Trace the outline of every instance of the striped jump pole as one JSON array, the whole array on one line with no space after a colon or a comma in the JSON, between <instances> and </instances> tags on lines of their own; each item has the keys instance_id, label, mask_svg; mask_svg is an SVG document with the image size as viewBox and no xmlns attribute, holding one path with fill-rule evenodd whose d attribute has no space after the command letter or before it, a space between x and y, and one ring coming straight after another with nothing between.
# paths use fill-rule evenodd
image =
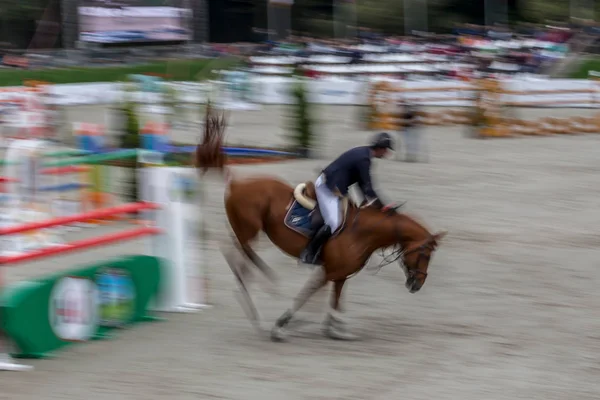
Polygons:
<instances>
[{"instance_id":1,"label":"striped jump pole","mask_svg":"<svg viewBox=\"0 0 600 400\"><path fill-rule=\"evenodd\" d=\"M111 180L109 168L103 164L114 161L137 158L137 149L111 151L99 154L92 154L85 150L74 150L46 151L47 142L35 140L16 140L11 143L6 159L2 161L5 168L6 178L0 183L7 195L3 195L3 199L12 199L11 207L27 207L40 211L44 209L46 214L55 216L79 213L110 206L116 204L110 192L109 184ZM106 222L98 220L77 224L77 226L88 226ZM23 193L30 193L31 202L24 198ZM74 228L62 227L57 232ZM115 215L106 219L116 219ZM16 215L23 215L20 213L12 213Z\"/></svg>"},{"instance_id":2,"label":"striped jump pole","mask_svg":"<svg viewBox=\"0 0 600 400\"><path fill-rule=\"evenodd\" d=\"M86 191L90 185L86 179L91 167L84 165L79 165L75 166L70 166L43 168L39 171L41 175L52 177L52 185L41 188L42 191L55 193L51 200L51 212L54 217L58 217L70 215L74 215L85 212L84 205L86 198ZM81 229L74 225L61 227L61 230L68 231Z\"/></svg>"},{"instance_id":3,"label":"striped jump pole","mask_svg":"<svg viewBox=\"0 0 600 400\"><path fill-rule=\"evenodd\" d=\"M22 254L14 255L4 255L0 256L0 265L13 264L77 250L115 242L121 240L134 238L140 236L160 232L155 228L144 227L118 233L105 235L99 237L68 243L60 247L39 249ZM62 217L10 227L0 228L0 236L11 235L59 226L92 218L101 218L107 216L115 215L150 209L156 209L161 206L153 203L142 203L132 203L115 207L103 209L71 216Z\"/></svg>"},{"instance_id":4,"label":"striped jump pole","mask_svg":"<svg viewBox=\"0 0 600 400\"><path fill-rule=\"evenodd\" d=\"M124 149L98 154L94 154L77 157L71 157L59 160L46 162L44 166L51 168L71 167L84 166L88 170L80 175L81 187L80 197L82 201L83 211L86 211L109 206L115 203L114 197L110 192L110 186L111 178L109 168L104 164L115 161L137 158L138 153L138 149ZM102 220L91 220L84 223L98 224L106 222ZM115 215L105 218L111 220L117 219Z\"/></svg>"}]
</instances>

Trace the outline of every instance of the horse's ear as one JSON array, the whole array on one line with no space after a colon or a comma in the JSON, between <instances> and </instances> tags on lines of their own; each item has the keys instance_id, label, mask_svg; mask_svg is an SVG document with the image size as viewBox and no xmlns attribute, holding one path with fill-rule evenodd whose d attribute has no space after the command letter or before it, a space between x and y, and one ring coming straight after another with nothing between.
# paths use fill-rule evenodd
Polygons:
<instances>
[{"instance_id":1,"label":"horse's ear","mask_svg":"<svg viewBox=\"0 0 600 400\"><path fill-rule=\"evenodd\" d=\"M434 240L439 243L447 234L449 232L445 231L441 231L433 235Z\"/></svg>"},{"instance_id":2,"label":"horse's ear","mask_svg":"<svg viewBox=\"0 0 600 400\"><path fill-rule=\"evenodd\" d=\"M397 205L396 205L392 208L394 211L398 211L396 210L403 208L407 202L405 201L401 203Z\"/></svg>"}]
</instances>

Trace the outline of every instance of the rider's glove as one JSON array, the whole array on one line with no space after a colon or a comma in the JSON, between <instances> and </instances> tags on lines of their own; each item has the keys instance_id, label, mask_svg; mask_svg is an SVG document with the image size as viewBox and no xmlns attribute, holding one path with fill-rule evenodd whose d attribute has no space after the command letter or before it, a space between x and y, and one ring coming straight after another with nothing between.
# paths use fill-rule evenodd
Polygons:
<instances>
[{"instance_id":1,"label":"rider's glove","mask_svg":"<svg viewBox=\"0 0 600 400\"><path fill-rule=\"evenodd\" d=\"M374 199L370 200L367 205L368 206L372 206L376 208L377 209L382 210L385 206L378 197Z\"/></svg>"}]
</instances>

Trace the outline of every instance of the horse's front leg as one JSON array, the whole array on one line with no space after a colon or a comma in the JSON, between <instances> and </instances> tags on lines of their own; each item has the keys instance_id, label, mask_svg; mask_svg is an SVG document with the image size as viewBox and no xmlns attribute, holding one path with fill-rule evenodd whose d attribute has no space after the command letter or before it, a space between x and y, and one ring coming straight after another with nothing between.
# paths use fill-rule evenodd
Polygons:
<instances>
[{"instance_id":1,"label":"horse's front leg","mask_svg":"<svg viewBox=\"0 0 600 400\"><path fill-rule=\"evenodd\" d=\"M341 300L342 291L347 278L334 281L334 288L329 311L324 322L324 330L325 335L333 339L342 340L356 340L358 337L348 331L346 322L342 319Z\"/></svg>"},{"instance_id":2,"label":"horse's front leg","mask_svg":"<svg viewBox=\"0 0 600 400\"><path fill-rule=\"evenodd\" d=\"M311 297L313 295L327 283L326 274L323 267L316 267L308 280L294 301L292 308L287 310L276 322L271 331L271 339L274 341L283 341L286 337L286 327L292 319L295 313L302 308L302 307Z\"/></svg>"}]
</instances>

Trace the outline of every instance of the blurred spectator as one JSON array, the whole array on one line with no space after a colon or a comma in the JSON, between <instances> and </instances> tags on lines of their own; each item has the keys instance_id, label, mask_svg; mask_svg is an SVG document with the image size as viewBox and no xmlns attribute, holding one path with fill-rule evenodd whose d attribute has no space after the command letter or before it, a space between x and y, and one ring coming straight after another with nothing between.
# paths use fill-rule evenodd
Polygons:
<instances>
[{"instance_id":1,"label":"blurred spectator","mask_svg":"<svg viewBox=\"0 0 600 400\"><path fill-rule=\"evenodd\" d=\"M401 99L399 103L399 108L400 124L402 132L403 141L398 140L396 144L396 159L400 158L401 143L403 144L405 151L404 161L409 162L418 162L421 150L423 150L421 133L419 129L419 119L417 106L411 102Z\"/></svg>"}]
</instances>

